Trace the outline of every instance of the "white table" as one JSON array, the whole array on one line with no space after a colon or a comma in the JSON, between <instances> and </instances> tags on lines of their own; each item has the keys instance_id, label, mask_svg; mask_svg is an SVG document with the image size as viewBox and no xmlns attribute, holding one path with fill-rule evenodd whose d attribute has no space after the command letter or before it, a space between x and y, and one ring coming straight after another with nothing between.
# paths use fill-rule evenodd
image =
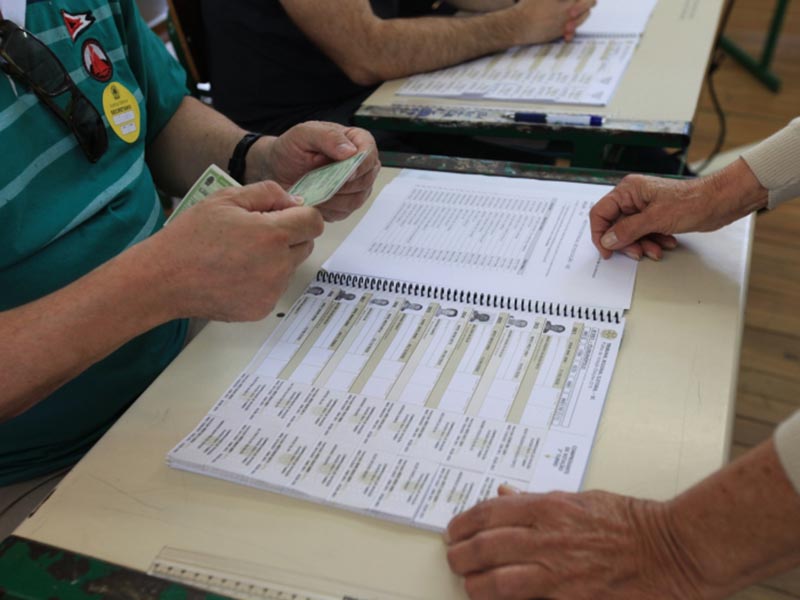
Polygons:
<instances>
[{"instance_id":1,"label":"white table","mask_svg":"<svg viewBox=\"0 0 800 600\"><path fill-rule=\"evenodd\" d=\"M174 548L182 561L192 553L209 568L243 580L249 576L317 592L331 592L329 597L446 599L464 597L460 581L447 569L443 541L434 534L166 467L165 454L195 426L257 351L279 318L273 315L256 324L210 324L177 358L57 488L50 499L15 534L146 572L163 548ZM657 499L667 499L721 466L728 456L754 219L749 218L716 233L681 236L682 245L659 264L648 261L642 263L620 353L584 486ZM325 259L358 219L330 225L310 260L301 268L275 313L287 310ZM397 171L383 169L377 187L384 185Z\"/></svg>"}]
</instances>

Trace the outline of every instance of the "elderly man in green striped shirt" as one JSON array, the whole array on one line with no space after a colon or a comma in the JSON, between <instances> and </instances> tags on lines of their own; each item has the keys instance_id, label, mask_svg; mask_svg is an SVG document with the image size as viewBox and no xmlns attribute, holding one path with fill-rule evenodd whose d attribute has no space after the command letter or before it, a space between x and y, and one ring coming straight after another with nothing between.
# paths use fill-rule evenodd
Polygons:
<instances>
[{"instance_id":1,"label":"elderly man in green striped shirt","mask_svg":"<svg viewBox=\"0 0 800 600\"><path fill-rule=\"evenodd\" d=\"M324 221L344 218L367 198L379 166L373 140L365 131L323 123L301 124L279 138L249 135L212 109L186 95L185 74L139 16L134 0L0 0L0 145L4 150L0 184L0 488L46 475L75 463L174 357L184 344L188 317L231 321L261 319L272 309L298 264L308 256ZM370 153L350 182L322 209L301 206L284 190L308 170L362 151ZM226 166L246 186L228 189L185 212L166 228L156 188L181 196L210 163Z\"/></svg>"}]
</instances>

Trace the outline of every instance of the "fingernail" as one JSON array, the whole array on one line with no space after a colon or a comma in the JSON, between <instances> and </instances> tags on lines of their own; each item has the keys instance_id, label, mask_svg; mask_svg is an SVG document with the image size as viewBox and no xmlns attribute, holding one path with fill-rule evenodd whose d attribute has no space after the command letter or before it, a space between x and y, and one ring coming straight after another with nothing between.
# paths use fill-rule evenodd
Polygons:
<instances>
[{"instance_id":1,"label":"fingernail","mask_svg":"<svg viewBox=\"0 0 800 600\"><path fill-rule=\"evenodd\" d=\"M303 205L305 201L303 197L298 195L291 195L291 199L297 204L299 205Z\"/></svg>"},{"instance_id":2,"label":"fingernail","mask_svg":"<svg viewBox=\"0 0 800 600\"><path fill-rule=\"evenodd\" d=\"M627 256L633 260L637 261L641 261L641 256L636 253L632 251L629 251L625 252L626 255Z\"/></svg>"},{"instance_id":3,"label":"fingernail","mask_svg":"<svg viewBox=\"0 0 800 600\"><path fill-rule=\"evenodd\" d=\"M341 152L351 152L357 149L356 148L352 143L342 143L337 146L337 150Z\"/></svg>"},{"instance_id":4,"label":"fingernail","mask_svg":"<svg viewBox=\"0 0 800 600\"><path fill-rule=\"evenodd\" d=\"M601 239L601 244L604 248L608 249L612 249L618 243L618 239L614 231L610 231L604 235Z\"/></svg>"},{"instance_id":5,"label":"fingernail","mask_svg":"<svg viewBox=\"0 0 800 600\"><path fill-rule=\"evenodd\" d=\"M677 240L669 239L665 239L662 245L667 248L670 249L674 249L676 248L678 244Z\"/></svg>"},{"instance_id":6,"label":"fingernail","mask_svg":"<svg viewBox=\"0 0 800 600\"><path fill-rule=\"evenodd\" d=\"M451 540L448 529L445 529L442 535L443 538L445 543L449 545L451 542Z\"/></svg>"},{"instance_id":7,"label":"fingernail","mask_svg":"<svg viewBox=\"0 0 800 600\"><path fill-rule=\"evenodd\" d=\"M502 487L505 493L512 494L520 494L521 490L511 485L507 484L502 484L501 488Z\"/></svg>"},{"instance_id":8,"label":"fingernail","mask_svg":"<svg viewBox=\"0 0 800 600\"><path fill-rule=\"evenodd\" d=\"M645 255L649 258L655 261L660 261L660 257L654 253L649 251L645 251Z\"/></svg>"}]
</instances>

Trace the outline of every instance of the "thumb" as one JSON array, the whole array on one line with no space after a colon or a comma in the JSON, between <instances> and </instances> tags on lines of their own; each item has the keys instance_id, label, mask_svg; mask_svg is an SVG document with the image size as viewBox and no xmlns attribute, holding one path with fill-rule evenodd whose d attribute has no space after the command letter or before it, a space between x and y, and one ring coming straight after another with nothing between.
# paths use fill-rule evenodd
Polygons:
<instances>
[{"instance_id":1,"label":"thumb","mask_svg":"<svg viewBox=\"0 0 800 600\"><path fill-rule=\"evenodd\" d=\"M354 155L357 151L357 147L346 135L346 128L338 126L323 126L316 139L316 150L330 159L338 161L346 159Z\"/></svg>"},{"instance_id":2,"label":"thumb","mask_svg":"<svg viewBox=\"0 0 800 600\"><path fill-rule=\"evenodd\" d=\"M638 213L618 220L601 238L600 243L606 250L618 250L626 247L649 234L657 232L657 228L651 216L643 213Z\"/></svg>"},{"instance_id":3,"label":"thumb","mask_svg":"<svg viewBox=\"0 0 800 600\"><path fill-rule=\"evenodd\" d=\"M516 495L521 493L520 490L506 483L503 483L498 488L498 495L503 496Z\"/></svg>"},{"instance_id":4,"label":"thumb","mask_svg":"<svg viewBox=\"0 0 800 600\"><path fill-rule=\"evenodd\" d=\"M279 185L272 181L262 181L236 189L229 198L232 203L250 212L266 212L277 211L298 206L298 202Z\"/></svg>"}]
</instances>

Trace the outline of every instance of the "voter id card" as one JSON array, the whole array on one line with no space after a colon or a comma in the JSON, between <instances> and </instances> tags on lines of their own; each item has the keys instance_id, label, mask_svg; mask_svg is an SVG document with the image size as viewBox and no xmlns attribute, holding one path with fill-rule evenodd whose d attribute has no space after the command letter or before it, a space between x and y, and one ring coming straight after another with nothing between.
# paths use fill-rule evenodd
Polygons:
<instances>
[{"instance_id":1,"label":"voter id card","mask_svg":"<svg viewBox=\"0 0 800 600\"><path fill-rule=\"evenodd\" d=\"M290 194L302 197L306 206L313 206L323 203L335 195L348 180L367 156L367 152L360 152L345 160L329 164L309 172L305 175L289 190Z\"/></svg>"}]
</instances>

